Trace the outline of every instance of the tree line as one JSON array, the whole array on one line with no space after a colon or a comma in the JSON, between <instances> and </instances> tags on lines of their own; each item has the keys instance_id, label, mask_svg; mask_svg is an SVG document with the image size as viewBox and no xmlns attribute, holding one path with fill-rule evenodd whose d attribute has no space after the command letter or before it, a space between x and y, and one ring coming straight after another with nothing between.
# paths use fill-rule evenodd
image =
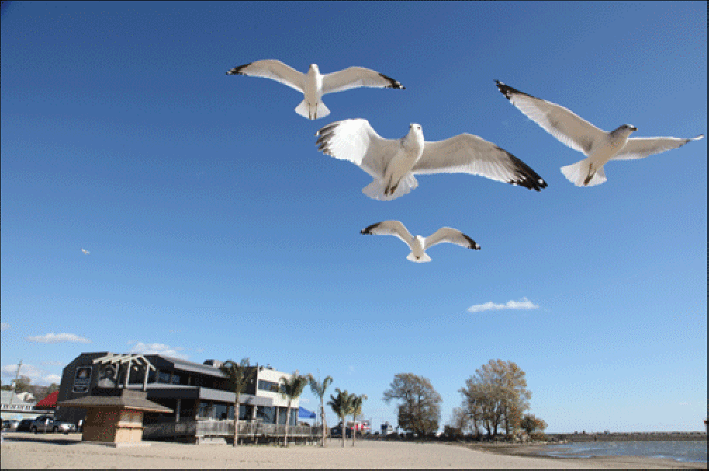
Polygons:
<instances>
[{"instance_id":1,"label":"tree line","mask_svg":"<svg viewBox=\"0 0 709 471\"><path fill-rule=\"evenodd\" d=\"M527 384L524 372L516 363L497 359L483 365L465 381L465 386L459 390L462 396L461 406L454 408L450 423L445 426L445 435L451 438L469 436L478 439L485 437L495 439L504 432L505 438L511 438L523 430L532 438L540 438L547 425L544 421L527 412L530 408L531 391L527 390ZM431 437L439 430L441 397L435 390L427 378L410 373L396 374L389 388L383 395L384 402L398 401L397 417L400 428L419 437Z\"/></svg>"}]
</instances>

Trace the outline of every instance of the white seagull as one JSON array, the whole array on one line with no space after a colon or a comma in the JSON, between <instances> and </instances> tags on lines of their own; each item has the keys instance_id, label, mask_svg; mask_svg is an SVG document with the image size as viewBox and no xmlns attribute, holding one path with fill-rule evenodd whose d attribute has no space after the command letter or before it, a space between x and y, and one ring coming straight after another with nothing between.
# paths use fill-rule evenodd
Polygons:
<instances>
[{"instance_id":1,"label":"white seagull","mask_svg":"<svg viewBox=\"0 0 709 471\"><path fill-rule=\"evenodd\" d=\"M391 220L373 224L361 230L361 234L388 235L392 235L397 237L410 246L411 252L407 257L408 260L418 263L430 262L431 258L425 253L426 249L443 242L452 243L469 249L480 250L480 246L468 236L458 230L452 228L446 227L441 228L431 235L425 238L419 235L414 238L400 221Z\"/></svg>"},{"instance_id":2,"label":"white seagull","mask_svg":"<svg viewBox=\"0 0 709 471\"><path fill-rule=\"evenodd\" d=\"M624 124L609 132L601 130L563 106L528 95L495 79L498 88L510 102L529 118L564 144L584 154L587 158L568 166L561 167L561 171L567 179L577 186L594 186L607 181L603 167L609 160L625 160L642 158L680 147L691 141L702 139L703 134L693 138L658 137L644 138L628 138L637 128L629 124Z\"/></svg>"},{"instance_id":3,"label":"white seagull","mask_svg":"<svg viewBox=\"0 0 709 471\"><path fill-rule=\"evenodd\" d=\"M465 173L483 176L491 179L540 191L547 186L546 182L526 164L508 152L477 136L465 133L441 141L431 142L425 141L420 124L411 124L407 135L399 139L384 139L376 133L366 119L351 119L335 122L322 128L315 134L319 136L316 142L322 152L338 159L347 160L357 165L373 177L373 181L361 191L366 195L376 200L392 200L410 192L419 185L414 174L439 173Z\"/></svg>"},{"instance_id":4,"label":"white seagull","mask_svg":"<svg viewBox=\"0 0 709 471\"><path fill-rule=\"evenodd\" d=\"M88 255L90 253L89 251L82 248L81 250L84 254Z\"/></svg>"},{"instance_id":5,"label":"white seagull","mask_svg":"<svg viewBox=\"0 0 709 471\"><path fill-rule=\"evenodd\" d=\"M272 79L290 87L304 94L304 100L295 108L295 112L306 118L313 120L327 116L331 113L320 99L324 94L344 91L354 88L363 87L405 89L400 83L392 78L373 70L361 67L350 67L346 69L328 74L321 75L317 65L312 63L306 75L277 60L261 60L233 68L225 74L230 75L245 75Z\"/></svg>"}]
</instances>

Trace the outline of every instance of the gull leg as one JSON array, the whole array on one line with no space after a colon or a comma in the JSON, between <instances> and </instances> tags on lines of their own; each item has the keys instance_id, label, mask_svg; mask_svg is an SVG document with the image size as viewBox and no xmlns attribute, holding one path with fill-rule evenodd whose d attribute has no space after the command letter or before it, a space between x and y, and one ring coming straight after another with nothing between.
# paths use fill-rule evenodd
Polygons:
<instances>
[{"instance_id":1,"label":"gull leg","mask_svg":"<svg viewBox=\"0 0 709 471\"><path fill-rule=\"evenodd\" d=\"M592 179L595 174L595 170L593 168L593 163L589 164L589 171L588 175L584 181L584 186L587 186Z\"/></svg>"}]
</instances>

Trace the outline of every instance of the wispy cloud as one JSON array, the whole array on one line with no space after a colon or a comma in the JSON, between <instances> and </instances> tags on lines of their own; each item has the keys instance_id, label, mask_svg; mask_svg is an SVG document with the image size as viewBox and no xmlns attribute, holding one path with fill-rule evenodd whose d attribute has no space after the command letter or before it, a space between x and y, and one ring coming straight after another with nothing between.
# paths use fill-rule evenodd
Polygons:
<instances>
[{"instance_id":1,"label":"wispy cloud","mask_svg":"<svg viewBox=\"0 0 709 471\"><path fill-rule=\"evenodd\" d=\"M186 360L189 356L178 352L184 348L178 347L171 347L165 344L157 343L150 343L136 342L136 344L131 348L129 353L154 354L160 354Z\"/></svg>"},{"instance_id":2,"label":"wispy cloud","mask_svg":"<svg viewBox=\"0 0 709 471\"><path fill-rule=\"evenodd\" d=\"M48 343L59 343L63 342L76 343L92 343L89 339L73 334L69 333L61 333L57 334L53 333L49 333L41 336L32 336L26 337L26 340L31 342Z\"/></svg>"},{"instance_id":3,"label":"wispy cloud","mask_svg":"<svg viewBox=\"0 0 709 471\"><path fill-rule=\"evenodd\" d=\"M0 331L4 331L10 328L10 324L5 322L1 322L3 323L0 323Z\"/></svg>"},{"instance_id":4,"label":"wispy cloud","mask_svg":"<svg viewBox=\"0 0 709 471\"><path fill-rule=\"evenodd\" d=\"M473 313L486 311L491 310L516 309L518 310L521 309L527 310L540 308L539 306L534 304L525 297L520 301L515 301L511 300L504 304L498 304L491 302L471 306L468 311Z\"/></svg>"},{"instance_id":5,"label":"wispy cloud","mask_svg":"<svg viewBox=\"0 0 709 471\"><path fill-rule=\"evenodd\" d=\"M33 384L49 384L53 382L57 383L61 383L61 377L58 375L49 373L48 371L38 368L31 364L27 364L23 363L20 370L20 376L25 376L29 378ZM8 377L14 379L16 375L18 364L11 364L9 365L4 365L0 370L3 377Z\"/></svg>"},{"instance_id":6,"label":"wispy cloud","mask_svg":"<svg viewBox=\"0 0 709 471\"><path fill-rule=\"evenodd\" d=\"M44 365L53 366L62 366L64 363L61 362L56 360L50 360L48 361L44 361L40 362Z\"/></svg>"}]
</instances>

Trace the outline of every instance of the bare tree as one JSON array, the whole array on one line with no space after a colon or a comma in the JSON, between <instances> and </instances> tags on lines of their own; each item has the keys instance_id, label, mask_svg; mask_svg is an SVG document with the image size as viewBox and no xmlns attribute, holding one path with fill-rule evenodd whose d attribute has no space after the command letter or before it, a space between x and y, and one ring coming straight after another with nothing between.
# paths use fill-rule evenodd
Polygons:
<instances>
[{"instance_id":1,"label":"bare tree","mask_svg":"<svg viewBox=\"0 0 709 471\"><path fill-rule=\"evenodd\" d=\"M429 379L409 373L396 374L388 390L384 391L383 398L384 402L389 403L393 400L401 401L398 408L398 425L403 429L422 436L434 434L438 429L440 418L440 406L442 399L432 386Z\"/></svg>"}]
</instances>

